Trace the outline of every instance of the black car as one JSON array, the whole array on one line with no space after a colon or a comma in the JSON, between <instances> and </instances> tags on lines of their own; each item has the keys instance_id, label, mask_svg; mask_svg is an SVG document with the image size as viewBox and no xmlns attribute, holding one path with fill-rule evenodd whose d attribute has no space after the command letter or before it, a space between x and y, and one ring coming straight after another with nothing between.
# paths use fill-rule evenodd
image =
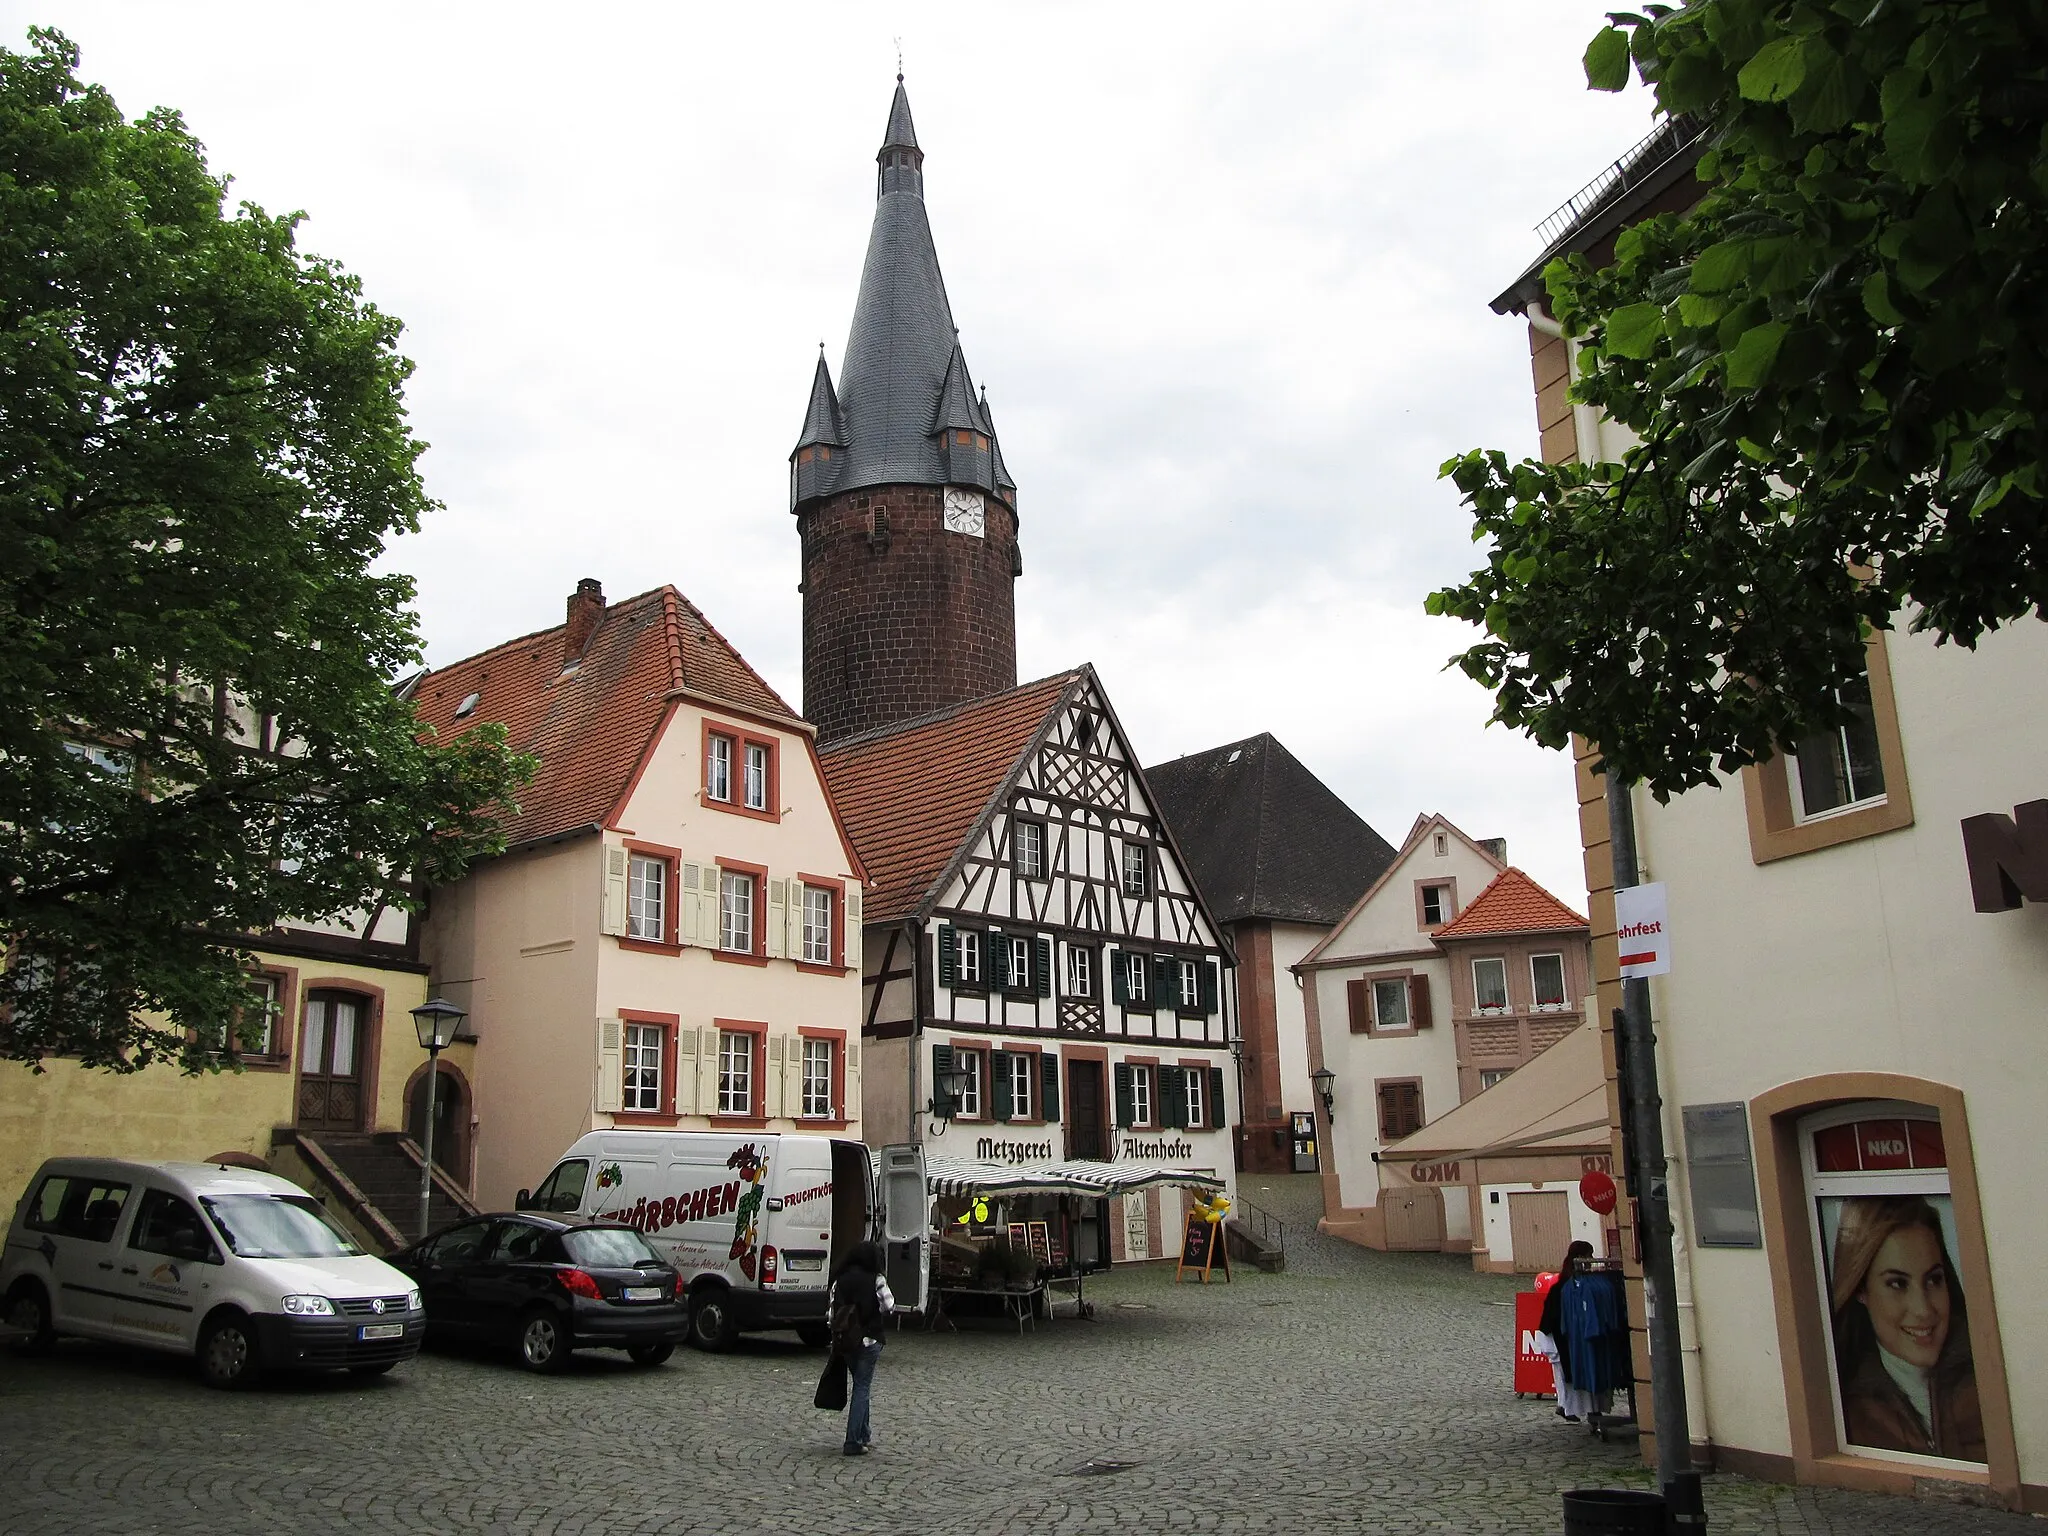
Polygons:
<instances>
[{"instance_id":1,"label":"black car","mask_svg":"<svg viewBox=\"0 0 2048 1536\"><path fill-rule=\"evenodd\" d=\"M416 1281L423 1298L429 1338L438 1341L463 1339L516 1345L525 1367L544 1372L562 1369L574 1348L623 1348L638 1366L661 1365L688 1334L688 1308L675 1270L658 1258L638 1232L621 1226L521 1213L475 1217L445 1228L387 1260Z\"/></svg>"}]
</instances>

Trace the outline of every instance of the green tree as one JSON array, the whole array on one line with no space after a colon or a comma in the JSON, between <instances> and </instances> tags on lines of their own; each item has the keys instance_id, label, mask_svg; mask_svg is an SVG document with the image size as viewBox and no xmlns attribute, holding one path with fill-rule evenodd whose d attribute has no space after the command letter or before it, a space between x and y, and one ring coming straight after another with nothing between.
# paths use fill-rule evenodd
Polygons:
<instances>
[{"instance_id":1,"label":"green tree","mask_svg":"<svg viewBox=\"0 0 2048 1536\"><path fill-rule=\"evenodd\" d=\"M2041 607L2048 592L2048 353L2048 4L2038 0L1701 0L1612 17L1585 54L1592 87L1619 91L1634 68L1665 111L1704 123L1703 199L1687 213L1651 217L1621 233L1612 265L1599 271L1574 254L1544 272L1556 320L1582 344L1573 398L1600 409L1640 439L1619 464L1551 466L1479 450L1445 464L1491 547L1488 566L1428 598L1428 609L1483 625L1489 636L1454 660L1496 694L1495 718L1555 747L1577 732L1597 742L1612 769L1665 795L1711 780L1835 719L1835 691L1861 668L1862 636L1897 619L1962 646Z\"/></svg>"},{"instance_id":2,"label":"green tree","mask_svg":"<svg viewBox=\"0 0 2048 1536\"><path fill-rule=\"evenodd\" d=\"M496 816L530 767L482 729L444 747L424 741L392 682L421 655L408 579L371 570L386 538L429 510L404 412L397 322L364 301L356 278L295 248L295 221L246 204L224 216L225 189L175 112L160 109L130 124L105 92L77 80L77 50L56 32L33 31L27 53L0 50L0 936L11 962L0 975L0 1055L31 1063L57 1052L123 1071L170 1059L195 1072L235 1057L237 1015L248 995L247 940L288 919L314 920L411 900L415 882L444 881L501 844Z\"/></svg>"}]
</instances>

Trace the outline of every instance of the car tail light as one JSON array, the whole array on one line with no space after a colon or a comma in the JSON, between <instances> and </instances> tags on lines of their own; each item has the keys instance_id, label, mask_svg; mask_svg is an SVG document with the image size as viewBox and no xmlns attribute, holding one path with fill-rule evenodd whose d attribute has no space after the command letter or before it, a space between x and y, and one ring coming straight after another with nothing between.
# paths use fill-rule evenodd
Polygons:
<instances>
[{"instance_id":1,"label":"car tail light","mask_svg":"<svg viewBox=\"0 0 2048 1536\"><path fill-rule=\"evenodd\" d=\"M679 1271L674 1278L674 1295L677 1300L683 1300L686 1293L685 1276Z\"/></svg>"},{"instance_id":2,"label":"car tail light","mask_svg":"<svg viewBox=\"0 0 2048 1536\"><path fill-rule=\"evenodd\" d=\"M580 1269L570 1268L556 1271L555 1278L571 1294L595 1300L602 1299L602 1292L594 1278Z\"/></svg>"},{"instance_id":3,"label":"car tail light","mask_svg":"<svg viewBox=\"0 0 2048 1536\"><path fill-rule=\"evenodd\" d=\"M763 1285L772 1285L777 1282L778 1268L778 1251L772 1246L763 1246L761 1276Z\"/></svg>"}]
</instances>

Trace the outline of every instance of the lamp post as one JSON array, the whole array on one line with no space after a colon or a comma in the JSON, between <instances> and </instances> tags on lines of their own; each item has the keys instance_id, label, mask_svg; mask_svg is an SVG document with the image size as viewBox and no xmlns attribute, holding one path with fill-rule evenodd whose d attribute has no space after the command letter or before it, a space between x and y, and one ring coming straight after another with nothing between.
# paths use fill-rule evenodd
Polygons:
<instances>
[{"instance_id":1,"label":"lamp post","mask_svg":"<svg viewBox=\"0 0 2048 1536\"><path fill-rule=\"evenodd\" d=\"M934 1074L934 1095L929 1106L929 1113L941 1126L950 1121L962 1094L972 1075L968 1069L955 1066Z\"/></svg>"},{"instance_id":2,"label":"lamp post","mask_svg":"<svg viewBox=\"0 0 2048 1536\"><path fill-rule=\"evenodd\" d=\"M420 1236L423 1240L429 1230L439 1053L452 1043L467 1014L464 1010L438 996L411 1010L420 1044L429 1054L419 1221Z\"/></svg>"},{"instance_id":3,"label":"lamp post","mask_svg":"<svg viewBox=\"0 0 2048 1536\"><path fill-rule=\"evenodd\" d=\"M1337 1076L1330 1068L1323 1067L1311 1074L1311 1081L1328 1119L1334 1121L1334 1084Z\"/></svg>"}]
</instances>

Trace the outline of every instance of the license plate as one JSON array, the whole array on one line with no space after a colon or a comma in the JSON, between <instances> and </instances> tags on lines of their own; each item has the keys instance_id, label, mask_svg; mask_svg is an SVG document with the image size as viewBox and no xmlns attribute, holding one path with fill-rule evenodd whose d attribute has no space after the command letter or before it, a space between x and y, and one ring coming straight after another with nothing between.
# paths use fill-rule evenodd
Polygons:
<instances>
[{"instance_id":1,"label":"license plate","mask_svg":"<svg viewBox=\"0 0 2048 1536\"><path fill-rule=\"evenodd\" d=\"M653 1302L662 1300L665 1293L663 1286L625 1286L622 1291L622 1298L628 1302Z\"/></svg>"},{"instance_id":2,"label":"license plate","mask_svg":"<svg viewBox=\"0 0 2048 1536\"><path fill-rule=\"evenodd\" d=\"M402 1338L404 1331L404 1325L400 1323L383 1323L360 1326L358 1334L359 1340L367 1341L385 1339Z\"/></svg>"}]
</instances>

